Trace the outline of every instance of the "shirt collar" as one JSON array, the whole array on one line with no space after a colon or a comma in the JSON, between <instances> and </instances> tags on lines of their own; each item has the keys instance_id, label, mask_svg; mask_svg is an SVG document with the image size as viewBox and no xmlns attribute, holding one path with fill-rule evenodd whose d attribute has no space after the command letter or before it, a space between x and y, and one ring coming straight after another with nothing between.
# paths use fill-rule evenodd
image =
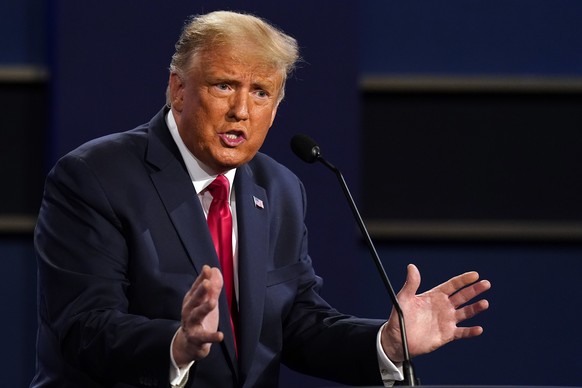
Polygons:
<instances>
[{"instance_id":1,"label":"shirt collar","mask_svg":"<svg viewBox=\"0 0 582 388\"><path fill-rule=\"evenodd\" d=\"M166 123L183 159L197 194L199 194L216 178L218 174L213 173L211 169L195 157L189 150L184 143L179 133L176 122L171 109L170 109L165 117ZM235 178L236 169L232 169L224 173L229 182L231 189Z\"/></svg>"}]
</instances>

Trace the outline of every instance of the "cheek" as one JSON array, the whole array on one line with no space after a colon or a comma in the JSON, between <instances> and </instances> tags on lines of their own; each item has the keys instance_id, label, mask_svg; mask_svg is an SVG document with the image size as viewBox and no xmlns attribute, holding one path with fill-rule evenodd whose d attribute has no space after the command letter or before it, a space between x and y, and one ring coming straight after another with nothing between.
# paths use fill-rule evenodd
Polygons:
<instances>
[{"instance_id":1,"label":"cheek","mask_svg":"<svg viewBox=\"0 0 582 388\"><path fill-rule=\"evenodd\" d=\"M182 113L185 130L190 133L189 137L199 140L210 137L211 128L217 120L217 115L214 110L205 105L200 102L185 105Z\"/></svg>"},{"instance_id":2,"label":"cheek","mask_svg":"<svg viewBox=\"0 0 582 388\"><path fill-rule=\"evenodd\" d=\"M257 150L261 147L265 140L268 134L271 122L265 120L255 127L251 134L250 142L251 146Z\"/></svg>"},{"instance_id":3,"label":"cheek","mask_svg":"<svg viewBox=\"0 0 582 388\"><path fill-rule=\"evenodd\" d=\"M263 132L267 132L273 123L276 115L277 110L271 106L265 107L257 107L254 113L254 120L256 124L257 131Z\"/></svg>"},{"instance_id":4,"label":"cheek","mask_svg":"<svg viewBox=\"0 0 582 388\"><path fill-rule=\"evenodd\" d=\"M192 90L189 89L185 91L185 97L183 106L184 112L188 115L190 120L197 120L201 121L212 120L222 116L227 108L226 103L223 99L218 99L213 97L203 90L194 89Z\"/></svg>"}]
</instances>

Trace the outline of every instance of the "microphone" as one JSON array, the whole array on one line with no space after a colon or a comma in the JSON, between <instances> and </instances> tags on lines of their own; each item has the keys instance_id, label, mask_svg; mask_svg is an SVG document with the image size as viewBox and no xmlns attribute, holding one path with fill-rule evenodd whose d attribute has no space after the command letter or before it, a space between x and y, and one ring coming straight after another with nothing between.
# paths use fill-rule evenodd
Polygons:
<instances>
[{"instance_id":1,"label":"microphone","mask_svg":"<svg viewBox=\"0 0 582 388\"><path fill-rule=\"evenodd\" d=\"M307 163L312 163L319 161L335 173L340 183L342 189L347 199L361 232L364 237L371 254L373 260L387 290L394 308L397 313L399 322L403 351L403 366L404 382L409 386L417 386L417 381L409 353L404 317L403 313L394 290L386 273L370 236L355 203L343 176L337 168L322 157L320 148L314 140L306 135L298 134L292 137L290 144L292 151L301 159Z\"/></svg>"}]
</instances>

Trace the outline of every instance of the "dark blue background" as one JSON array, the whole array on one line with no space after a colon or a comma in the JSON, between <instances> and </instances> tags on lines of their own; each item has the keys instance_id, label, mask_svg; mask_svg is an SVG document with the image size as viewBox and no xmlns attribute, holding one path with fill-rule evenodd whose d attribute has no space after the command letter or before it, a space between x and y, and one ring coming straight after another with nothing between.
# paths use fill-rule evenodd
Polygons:
<instances>
[{"instance_id":1,"label":"dark blue background","mask_svg":"<svg viewBox=\"0 0 582 388\"><path fill-rule=\"evenodd\" d=\"M360 69L365 73L477 75L506 75L579 76L582 72L582 37L579 20L582 15L582 2L575 0L462 0L428 1L417 0L403 1L377 1L370 0L361 2L361 44Z\"/></svg>"}]
</instances>

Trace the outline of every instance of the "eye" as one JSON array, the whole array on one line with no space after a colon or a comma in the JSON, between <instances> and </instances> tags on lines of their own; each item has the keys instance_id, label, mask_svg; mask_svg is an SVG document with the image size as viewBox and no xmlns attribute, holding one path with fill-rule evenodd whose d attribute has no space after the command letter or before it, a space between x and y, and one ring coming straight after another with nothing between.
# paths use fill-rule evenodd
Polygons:
<instances>
[{"instance_id":1,"label":"eye","mask_svg":"<svg viewBox=\"0 0 582 388\"><path fill-rule=\"evenodd\" d=\"M214 93L218 95L223 95L229 93L232 89L232 87L230 83L226 82L222 82L216 81L218 82L215 82L210 85L213 92Z\"/></svg>"},{"instance_id":2,"label":"eye","mask_svg":"<svg viewBox=\"0 0 582 388\"><path fill-rule=\"evenodd\" d=\"M270 95L267 91L258 89L260 90L258 90L255 91L255 95L259 98L264 99L268 98Z\"/></svg>"}]
</instances>

